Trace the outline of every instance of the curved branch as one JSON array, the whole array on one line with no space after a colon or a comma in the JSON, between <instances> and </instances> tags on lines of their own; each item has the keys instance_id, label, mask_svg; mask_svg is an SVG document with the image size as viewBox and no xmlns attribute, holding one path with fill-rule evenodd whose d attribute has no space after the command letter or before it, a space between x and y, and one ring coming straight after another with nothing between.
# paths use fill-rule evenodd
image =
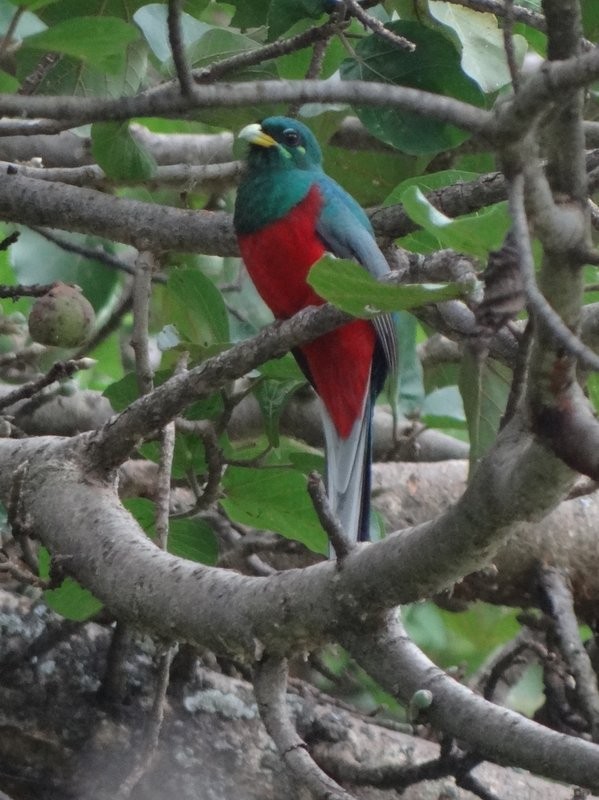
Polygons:
<instances>
[{"instance_id":1,"label":"curved branch","mask_svg":"<svg viewBox=\"0 0 599 800\"><path fill-rule=\"evenodd\" d=\"M407 636L400 622L390 614L379 629L361 633L342 631L341 642L366 670L385 688L406 704L417 690L429 690L432 694L432 703L426 711L427 719L437 728L468 744L476 752L491 760L510 763L557 780L577 783L595 789L599 784L599 747L583 740L557 733L537 724L514 712L491 704L449 677L432 663Z\"/></svg>"},{"instance_id":2,"label":"curved branch","mask_svg":"<svg viewBox=\"0 0 599 800\"><path fill-rule=\"evenodd\" d=\"M298 734L292 723L286 706L287 670L286 660L280 658L267 657L255 667L254 690L261 717L267 731L275 743L284 762L299 785L307 787L311 792L315 800L356 800L344 790L319 767L310 756L305 743Z\"/></svg>"}]
</instances>

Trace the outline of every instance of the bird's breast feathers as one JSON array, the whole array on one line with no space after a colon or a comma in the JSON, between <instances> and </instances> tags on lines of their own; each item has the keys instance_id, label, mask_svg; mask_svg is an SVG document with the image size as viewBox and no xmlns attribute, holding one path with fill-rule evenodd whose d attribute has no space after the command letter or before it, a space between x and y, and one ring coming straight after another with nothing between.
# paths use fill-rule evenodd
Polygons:
<instances>
[{"instance_id":1,"label":"bird's breast feathers","mask_svg":"<svg viewBox=\"0 0 599 800\"><path fill-rule=\"evenodd\" d=\"M238 236L241 253L251 278L263 299L277 318L287 318L306 306L323 304L323 300L313 291L306 281L310 268L323 254L326 248L316 232L316 222L322 206L322 198L318 185L313 185L306 197L284 216L254 232Z\"/></svg>"}]
</instances>

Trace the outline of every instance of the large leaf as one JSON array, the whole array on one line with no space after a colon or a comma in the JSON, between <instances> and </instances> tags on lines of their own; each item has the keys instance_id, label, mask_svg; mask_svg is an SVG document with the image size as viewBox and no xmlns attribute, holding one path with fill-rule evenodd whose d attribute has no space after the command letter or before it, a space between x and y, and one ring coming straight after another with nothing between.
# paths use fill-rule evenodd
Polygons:
<instances>
[{"instance_id":1,"label":"large leaf","mask_svg":"<svg viewBox=\"0 0 599 800\"><path fill-rule=\"evenodd\" d=\"M151 3L137 10L133 16L134 21L139 27L153 53L161 63L169 61L172 57L167 24L168 9L164 3ZM186 13L181 13L181 24L183 45L186 49L210 29L209 25L198 20Z\"/></svg>"},{"instance_id":2,"label":"large leaf","mask_svg":"<svg viewBox=\"0 0 599 800\"><path fill-rule=\"evenodd\" d=\"M18 40L44 30L46 27L39 17L32 13L31 2L26 5L31 9L20 14L16 27L13 32L13 39ZM6 31L14 17L17 10L16 4L4 2L0 4L0 31Z\"/></svg>"},{"instance_id":3,"label":"large leaf","mask_svg":"<svg viewBox=\"0 0 599 800\"><path fill-rule=\"evenodd\" d=\"M252 3L247 0L231 0L231 4L237 9L230 24L243 30L247 29L260 27L266 24L271 0L252 0Z\"/></svg>"},{"instance_id":4,"label":"large leaf","mask_svg":"<svg viewBox=\"0 0 599 800\"><path fill-rule=\"evenodd\" d=\"M190 342L205 348L215 344L221 344L229 340L229 331L227 313L222 296L213 283L200 272L194 269L173 270L169 276L165 296L165 313L170 317L168 321L174 324L180 334Z\"/></svg>"},{"instance_id":5,"label":"large leaf","mask_svg":"<svg viewBox=\"0 0 599 800\"><path fill-rule=\"evenodd\" d=\"M46 24L53 25L62 20L67 20L84 15L91 17L96 16L104 16L115 17L126 20L131 20L136 9L145 4L145 0L84 0L55 0L47 4L43 1L45 7L38 12Z\"/></svg>"},{"instance_id":6,"label":"large leaf","mask_svg":"<svg viewBox=\"0 0 599 800\"><path fill-rule=\"evenodd\" d=\"M406 211L414 222L422 226L426 231L434 236L439 246L452 248L458 251L468 253L484 260L490 250L494 250L500 247L511 224L506 203L498 203L478 213L452 219L448 217L434 207L417 186L410 186L401 194L401 200Z\"/></svg>"},{"instance_id":7,"label":"large leaf","mask_svg":"<svg viewBox=\"0 0 599 800\"><path fill-rule=\"evenodd\" d=\"M298 21L307 18L311 20L319 19L324 13L324 7L325 3L321 0L272 0L269 11L268 16L269 33L268 34L269 41L273 41L279 38Z\"/></svg>"},{"instance_id":8,"label":"large leaf","mask_svg":"<svg viewBox=\"0 0 599 800\"><path fill-rule=\"evenodd\" d=\"M457 386L446 386L432 392L425 398L422 409L422 420L431 427L450 428L462 427L466 421L465 413L462 400Z\"/></svg>"},{"instance_id":9,"label":"large leaf","mask_svg":"<svg viewBox=\"0 0 599 800\"><path fill-rule=\"evenodd\" d=\"M397 317L398 339L401 344L399 357L400 363L397 393L397 403L400 412L407 416L411 416L420 410L425 397L422 366L418 357L416 345L417 341L416 337L418 324L416 318L406 312L398 312Z\"/></svg>"},{"instance_id":10,"label":"large leaf","mask_svg":"<svg viewBox=\"0 0 599 800\"><path fill-rule=\"evenodd\" d=\"M308 278L308 282L320 296L354 316L366 318L371 318L379 313L411 309L432 303L463 297L467 292L467 287L458 283L436 284L389 285L380 283L363 268L352 261L325 255L311 268Z\"/></svg>"},{"instance_id":11,"label":"large leaf","mask_svg":"<svg viewBox=\"0 0 599 800\"><path fill-rule=\"evenodd\" d=\"M472 351L467 350L462 360L459 386L464 405L470 439L470 462L473 467L490 447L496 437L510 390L511 370L497 361L477 357Z\"/></svg>"},{"instance_id":12,"label":"large leaf","mask_svg":"<svg viewBox=\"0 0 599 800\"><path fill-rule=\"evenodd\" d=\"M260 46L255 40L234 30L213 27L191 46L188 51L189 60L193 67L199 69L243 53L251 52ZM249 121L262 118L276 112L277 108L274 104L246 106L240 108L202 108L195 111L195 118L212 125L236 130ZM275 60L250 65L227 73L227 80L242 81L250 80L255 81L279 78Z\"/></svg>"},{"instance_id":13,"label":"large leaf","mask_svg":"<svg viewBox=\"0 0 599 800\"><path fill-rule=\"evenodd\" d=\"M83 621L97 614L104 605L72 578L66 577L58 588L44 591L44 598L49 607L66 618L75 621ZM39 552L39 573L41 578L48 579L50 575L50 556L48 550L42 546Z\"/></svg>"},{"instance_id":14,"label":"large leaf","mask_svg":"<svg viewBox=\"0 0 599 800\"><path fill-rule=\"evenodd\" d=\"M274 531L288 538L299 541L315 552L324 554L328 552L327 538L322 529L308 495L305 477L297 472L289 469L266 468L262 469L236 468L229 467L224 476L223 485L225 496L221 503L232 520L263 530Z\"/></svg>"},{"instance_id":15,"label":"large leaf","mask_svg":"<svg viewBox=\"0 0 599 800\"><path fill-rule=\"evenodd\" d=\"M341 77L346 80L380 81L396 85L407 86L453 97L477 105L484 105L485 97L477 85L460 68L460 55L455 46L442 34L417 23L408 21L399 21L387 24L389 29L415 43L416 49L412 52L407 52L374 35L367 36L359 42L355 49L355 58L347 59L341 66ZM467 138L467 134L452 126L399 109L361 107L356 109L361 120L373 135L407 153L418 155L437 152L456 146Z\"/></svg>"},{"instance_id":16,"label":"large leaf","mask_svg":"<svg viewBox=\"0 0 599 800\"><path fill-rule=\"evenodd\" d=\"M108 70L101 66L94 65L73 56L63 55L44 76L36 89L36 93L41 94L118 97L124 95L131 95L138 91L146 74L148 58L147 46L140 38L112 56L114 69ZM22 47L17 53L17 75L21 80L33 73L39 63L40 55L39 50Z\"/></svg>"},{"instance_id":17,"label":"large leaf","mask_svg":"<svg viewBox=\"0 0 599 800\"><path fill-rule=\"evenodd\" d=\"M108 72L118 72L124 64L124 54L128 45L138 39L139 34L135 27L115 17L77 17L65 20L46 30L24 39L24 48L45 52L50 51L62 53L78 58Z\"/></svg>"},{"instance_id":18,"label":"large leaf","mask_svg":"<svg viewBox=\"0 0 599 800\"><path fill-rule=\"evenodd\" d=\"M599 5L596 0L582 0L581 5L583 25L585 36L592 41L595 41L599 35Z\"/></svg>"},{"instance_id":19,"label":"large leaf","mask_svg":"<svg viewBox=\"0 0 599 800\"><path fill-rule=\"evenodd\" d=\"M493 14L479 12L440 0L428 0L428 10L434 18L452 31L461 47L461 65L465 73L475 80L485 93L493 92L510 83L511 79L505 54L503 35ZM527 41L521 36L515 34L512 38L516 64L521 65L527 50Z\"/></svg>"},{"instance_id":20,"label":"large leaf","mask_svg":"<svg viewBox=\"0 0 599 800\"><path fill-rule=\"evenodd\" d=\"M98 164L108 176L123 180L146 180L154 175L157 167L156 161L147 148L131 135L128 122L102 122L91 125L92 153Z\"/></svg>"},{"instance_id":21,"label":"large leaf","mask_svg":"<svg viewBox=\"0 0 599 800\"><path fill-rule=\"evenodd\" d=\"M211 565L215 564L218 554L218 548L215 536L209 525L203 520L182 518L169 520L169 534L167 542L167 551L176 556L200 563ZM135 518L139 525L150 538L155 539L155 506L153 502L144 498L131 498L124 501L124 505Z\"/></svg>"},{"instance_id":22,"label":"large leaf","mask_svg":"<svg viewBox=\"0 0 599 800\"><path fill-rule=\"evenodd\" d=\"M300 378L289 380L266 380L260 381L254 390L254 394L257 400L265 422L265 430L270 444L274 447L279 447L279 422L281 414L290 398L301 385L306 381Z\"/></svg>"},{"instance_id":23,"label":"large leaf","mask_svg":"<svg viewBox=\"0 0 599 800\"><path fill-rule=\"evenodd\" d=\"M402 197L406 189L412 186L415 186L424 192L434 191L444 187L474 180L480 177L479 173L465 170L450 169L432 173L427 173L408 178L404 180L398 185L393 190L385 199L383 205L385 206L397 204L403 202Z\"/></svg>"}]
</instances>

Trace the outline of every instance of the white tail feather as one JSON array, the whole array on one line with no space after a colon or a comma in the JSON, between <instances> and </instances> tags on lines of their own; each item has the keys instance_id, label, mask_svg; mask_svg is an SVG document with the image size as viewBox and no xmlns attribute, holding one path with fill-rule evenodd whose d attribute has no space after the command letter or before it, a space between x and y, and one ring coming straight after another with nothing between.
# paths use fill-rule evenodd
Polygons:
<instances>
[{"instance_id":1,"label":"white tail feather","mask_svg":"<svg viewBox=\"0 0 599 800\"><path fill-rule=\"evenodd\" d=\"M342 438L338 433L332 420L325 407L321 404L326 450L327 480L327 494L331 508L338 518L349 541L353 542L358 541L361 517L365 462L368 456L366 449L368 445L368 429L370 422L370 410L366 407L370 402L369 390L365 397L363 412L356 421L348 438Z\"/></svg>"}]
</instances>

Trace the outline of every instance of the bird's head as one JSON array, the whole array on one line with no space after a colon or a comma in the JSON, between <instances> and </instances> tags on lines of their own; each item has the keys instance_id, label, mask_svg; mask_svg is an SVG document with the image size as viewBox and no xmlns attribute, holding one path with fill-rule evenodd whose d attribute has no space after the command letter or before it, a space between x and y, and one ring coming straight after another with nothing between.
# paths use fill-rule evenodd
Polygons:
<instances>
[{"instance_id":1,"label":"bird's head","mask_svg":"<svg viewBox=\"0 0 599 800\"><path fill-rule=\"evenodd\" d=\"M313 134L307 126L300 122L291 118L274 116L265 119L260 123L253 123L246 126L239 132L239 137L249 143L248 163L250 168L254 167L263 168L315 170L320 168L322 157L321 150Z\"/></svg>"}]
</instances>

